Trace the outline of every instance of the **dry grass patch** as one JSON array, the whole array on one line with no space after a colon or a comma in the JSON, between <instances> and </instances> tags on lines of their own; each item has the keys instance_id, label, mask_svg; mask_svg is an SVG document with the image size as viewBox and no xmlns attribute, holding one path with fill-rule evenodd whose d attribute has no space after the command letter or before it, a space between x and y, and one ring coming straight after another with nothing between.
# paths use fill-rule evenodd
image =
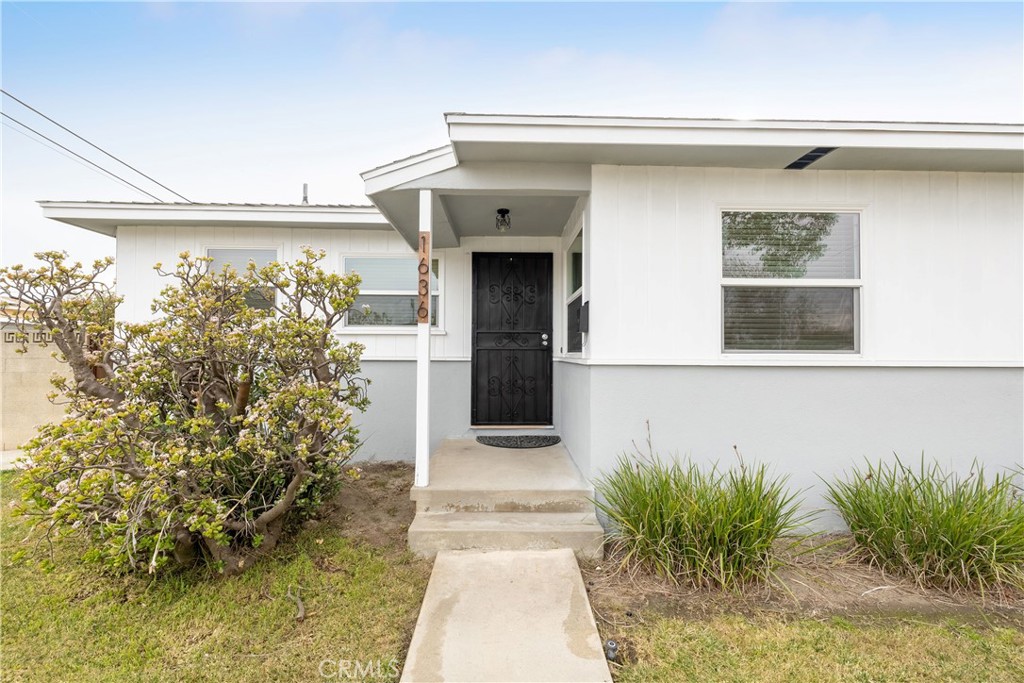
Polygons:
<instances>
[{"instance_id":1,"label":"dry grass patch","mask_svg":"<svg viewBox=\"0 0 1024 683\"><path fill-rule=\"evenodd\" d=\"M823 621L806 619L792 620L766 615L757 618L735 615L695 621L660 617L633 632L631 640L636 662L617 669L617 681L682 683L686 681L747 683L755 680L763 683L892 682L984 681L1014 683L1020 680L1024 665L1024 634L1012 628L977 629L951 621L939 624L901 619L858 623L838 617Z\"/></svg>"},{"instance_id":2,"label":"dry grass patch","mask_svg":"<svg viewBox=\"0 0 1024 683\"><path fill-rule=\"evenodd\" d=\"M817 550L785 558L786 567L777 573L777 582L733 591L699 589L678 585L640 570L619 570L618 559L583 565L584 579L602 638L618 641L624 663L612 667L618 681L1019 681L1024 662L1024 596L959 593L923 588L907 577L891 575L851 557L852 540L844 536Z\"/></svg>"}]
</instances>

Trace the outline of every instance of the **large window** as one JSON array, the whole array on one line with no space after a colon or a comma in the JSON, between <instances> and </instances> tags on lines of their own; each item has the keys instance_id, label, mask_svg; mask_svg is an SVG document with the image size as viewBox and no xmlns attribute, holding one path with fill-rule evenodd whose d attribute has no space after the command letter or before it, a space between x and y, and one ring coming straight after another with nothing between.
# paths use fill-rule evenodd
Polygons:
<instances>
[{"instance_id":1,"label":"large window","mask_svg":"<svg viewBox=\"0 0 1024 683\"><path fill-rule=\"evenodd\" d=\"M407 257L346 257L344 268L346 272L354 271L361 276L360 294L348 313L346 325L364 327L392 327L413 326L417 325L416 310L418 305L417 286L417 260ZM432 262L431 285L431 325L437 326L439 299L439 261L435 258Z\"/></svg>"},{"instance_id":2,"label":"large window","mask_svg":"<svg viewBox=\"0 0 1024 683\"><path fill-rule=\"evenodd\" d=\"M254 263L257 268L265 266L278 259L278 253L276 248L209 248L206 255L212 259L211 272L215 273L221 270L226 266L230 266L240 274L244 274L250 262ZM256 288L246 294L246 303L253 308L262 309L269 309L273 307L275 300L274 291L268 288Z\"/></svg>"},{"instance_id":3,"label":"large window","mask_svg":"<svg viewBox=\"0 0 1024 683\"><path fill-rule=\"evenodd\" d=\"M859 350L860 238L860 214L851 212L722 211L722 265L723 350L727 352L855 352Z\"/></svg>"},{"instance_id":4,"label":"large window","mask_svg":"<svg viewBox=\"0 0 1024 683\"><path fill-rule=\"evenodd\" d=\"M583 305L583 234L581 229L571 244L566 254L567 330L567 352L582 352L583 343L582 318L584 314Z\"/></svg>"}]
</instances>

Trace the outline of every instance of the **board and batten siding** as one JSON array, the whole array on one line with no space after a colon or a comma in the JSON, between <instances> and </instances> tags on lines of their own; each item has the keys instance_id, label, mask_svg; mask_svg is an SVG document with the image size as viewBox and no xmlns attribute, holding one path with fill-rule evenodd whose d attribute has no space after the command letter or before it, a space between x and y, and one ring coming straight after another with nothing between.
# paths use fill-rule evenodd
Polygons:
<instances>
[{"instance_id":1,"label":"board and batten siding","mask_svg":"<svg viewBox=\"0 0 1024 683\"><path fill-rule=\"evenodd\" d=\"M291 261L301 256L301 248L306 245L328 252L322 263L327 270L341 270L345 256L402 256L414 258L414 252L395 231L329 229L132 226L119 226L117 236L117 291L125 299L118 311L119 320L140 321L151 317L150 303L171 280L159 276L152 267L160 261L165 269L173 268L181 251L203 255L209 247L242 247L277 248L281 259ZM432 335L432 358L436 360L469 361L471 357L472 251L543 252L554 253L555 301L564 299L560 237L518 237L497 235L493 237L466 237L459 248L435 250L433 255L440 260L440 306L439 325ZM363 333L338 330L344 342L355 341L365 345L364 360L415 360L415 327L409 327ZM554 322L554 348L562 346L564 310L556 306Z\"/></svg>"},{"instance_id":2,"label":"board and batten siding","mask_svg":"<svg viewBox=\"0 0 1024 683\"><path fill-rule=\"evenodd\" d=\"M1024 348L1023 185L1022 174L871 171L802 171L594 165L587 243L591 333L584 356L595 363L902 365L1020 365ZM720 212L731 208L777 210L852 210L862 212L860 354L746 355L722 353Z\"/></svg>"}]
</instances>

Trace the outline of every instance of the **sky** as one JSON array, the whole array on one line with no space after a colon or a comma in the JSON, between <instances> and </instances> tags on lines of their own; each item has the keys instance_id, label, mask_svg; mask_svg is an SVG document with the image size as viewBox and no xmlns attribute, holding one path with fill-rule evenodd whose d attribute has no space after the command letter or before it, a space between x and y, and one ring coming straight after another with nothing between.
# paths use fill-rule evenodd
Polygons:
<instances>
[{"instance_id":1,"label":"sky","mask_svg":"<svg viewBox=\"0 0 1024 683\"><path fill-rule=\"evenodd\" d=\"M446 143L444 112L984 122L1024 122L1024 6L1020 3L386 3L67 3L2 1L1 88L195 202L298 202L306 182L312 203L366 203L359 172ZM114 240L43 218L36 200L153 200L49 146L6 118L0 128L0 264L26 263L37 250L64 249L83 262L114 253ZM6 96L1 111L167 201L175 196L115 163Z\"/></svg>"}]
</instances>

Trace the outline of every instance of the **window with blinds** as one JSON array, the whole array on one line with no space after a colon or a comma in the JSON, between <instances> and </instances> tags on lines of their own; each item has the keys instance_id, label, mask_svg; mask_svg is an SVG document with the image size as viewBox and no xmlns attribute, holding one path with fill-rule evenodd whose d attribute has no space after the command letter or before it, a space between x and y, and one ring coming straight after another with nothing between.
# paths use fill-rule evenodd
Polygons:
<instances>
[{"instance_id":1,"label":"window with blinds","mask_svg":"<svg viewBox=\"0 0 1024 683\"><path fill-rule=\"evenodd\" d=\"M346 325L362 327L396 327L413 326L417 324L416 311L418 304L417 287L418 281L417 262L414 258L400 257L347 257L344 261L345 272L354 271L361 276L360 294L347 314ZM439 299L439 261L435 258L432 262L431 283L431 326L437 326Z\"/></svg>"},{"instance_id":2,"label":"window with blinds","mask_svg":"<svg viewBox=\"0 0 1024 683\"><path fill-rule=\"evenodd\" d=\"M851 212L740 211L722 211L722 275L723 351L731 352L857 352L859 347L860 251L860 213Z\"/></svg>"}]
</instances>

